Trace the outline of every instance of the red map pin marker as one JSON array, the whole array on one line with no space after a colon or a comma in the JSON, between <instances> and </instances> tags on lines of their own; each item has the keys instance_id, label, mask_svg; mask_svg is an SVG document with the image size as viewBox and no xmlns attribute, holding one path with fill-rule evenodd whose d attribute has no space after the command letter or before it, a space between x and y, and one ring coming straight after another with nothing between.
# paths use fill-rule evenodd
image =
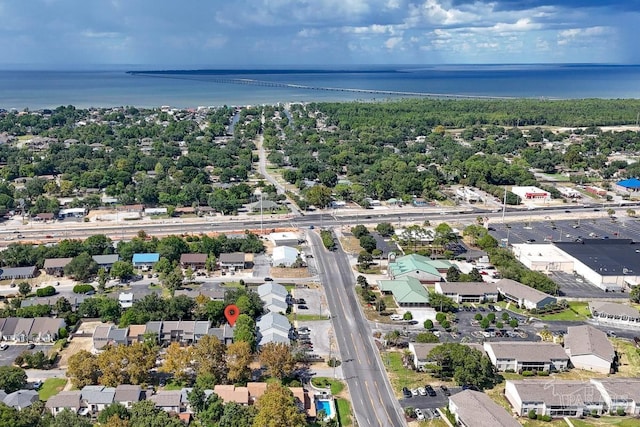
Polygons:
<instances>
[{"instance_id":1,"label":"red map pin marker","mask_svg":"<svg viewBox=\"0 0 640 427\"><path fill-rule=\"evenodd\" d=\"M240 313L240 312L239 308L235 305L232 304L227 306L226 307L224 311L225 316L229 324L233 327Z\"/></svg>"}]
</instances>

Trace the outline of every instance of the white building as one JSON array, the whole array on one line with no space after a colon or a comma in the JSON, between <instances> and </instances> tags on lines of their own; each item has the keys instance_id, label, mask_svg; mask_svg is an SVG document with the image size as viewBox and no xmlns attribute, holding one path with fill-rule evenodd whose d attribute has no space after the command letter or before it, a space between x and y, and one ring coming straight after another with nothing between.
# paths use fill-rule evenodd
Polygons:
<instances>
[{"instance_id":1,"label":"white building","mask_svg":"<svg viewBox=\"0 0 640 427\"><path fill-rule=\"evenodd\" d=\"M517 195L524 201L550 201L551 197L550 193L537 187L531 186L512 186L511 192Z\"/></svg>"},{"instance_id":2,"label":"white building","mask_svg":"<svg viewBox=\"0 0 640 427\"><path fill-rule=\"evenodd\" d=\"M615 356L615 351L611 343L608 339L605 333L589 325L568 327L567 333L564 337L564 345L565 351L570 358L571 362L575 368L606 374L610 373Z\"/></svg>"},{"instance_id":3,"label":"white building","mask_svg":"<svg viewBox=\"0 0 640 427\"><path fill-rule=\"evenodd\" d=\"M288 232L279 232L275 233L270 233L268 237L273 243L276 246L294 246L298 244L300 239L298 233Z\"/></svg>"},{"instance_id":4,"label":"white building","mask_svg":"<svg viewBox=\"0 0 640 427\"><path fill-rule=\"evenodd\" d=\"M496 427L517 427L522 425L515 419L502 407L497 404L487 395L481 392L470 390L465 390L450 397L448 408L455 418L457 425L465 427L483 427L487 426Z\"/></svg>"},{"instance_id":5,"label":"white building","mask_svg":"<svg viewBox=\"0 0 640 427\"><path fill-rule=\"evenodd\" d=\"M520 243L512 245L512 250L514 255L524 266L533 271L539 271L543 272L554 271L558 271L570 273L574 272L574 259L555 246L547 244L538 244Z\"/></svg>"},{"instance_id":6,"label":"white building","mask_svg":"<svg viewBox=\"0 0 640 427\"><path fill-rule=\"evenodd\" d=\"M272 265L275 267L282 265L286 267L290 267L295 264L299 257L299 253L297 249L293 247L287 246L276 246L273 250L272 261Z\"/></svg>"},{"instance_id":7,"label":"white building","mask_svg":"<svg viewBox=\"0 0 640 427\"><path fill-rule=\"evenodd\" d=\"M526 371L544 371L549 372L566 370L568 365L569 358L559 344L543 342L523 342L504 341L500 342L484 342L484 348L492 363L498 372L511 371L515 372Z\"/></svg>"}]
</instances>

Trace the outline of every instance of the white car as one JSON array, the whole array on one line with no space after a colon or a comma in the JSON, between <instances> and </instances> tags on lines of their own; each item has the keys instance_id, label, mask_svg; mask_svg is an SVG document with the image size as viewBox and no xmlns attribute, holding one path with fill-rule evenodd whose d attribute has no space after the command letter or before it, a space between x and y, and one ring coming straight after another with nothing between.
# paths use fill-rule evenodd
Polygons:
<instances>
[{"instance_id":1,"label":"white car","mask_svg":"<svg viewBox=\"0 0 640 427\"><path fill-rule=\"evenodd\" d=\"M421 387L417 389L419 390L418 391L419 395L424 396L428 395L427 394L426 389L422 387Z\"/></svg>"},{"instance_id":2,"label":"white car","mask_svg":"<svg viewBox=\"0 0 640 427\"><path fill-rule=\"evenodd\" d=\"M1 343L3 344L0 344L0 350L3 351L8 349L9 347L9 345L5 343Z\"/></svg>"},{"instance_id":3,"label":"white car","mask_svg":"<svg viewBox=\"0 0 640 427\"><path fill-rule=\"evenodd\" d=\"M419 409L415 409L415 413L418 420L424 420L425 418L425 416L423 412Z\"/></svg>"},{"instance_id":4,"label":"white car","mask_svg":"<svg viewBox=\"0 0 640 427\"><path fill-rule=\"evenodd\" d=\"M392 314L389 318L393 321L399 321L403 320L403 316L399 314Z\"/></svg>"},{"instance_id":5,"label":"white car","mask_svg":"<svg viewBox=\"0 0 640 427\"><path fill-rule=\"evenodd\" d=\"M419 394L418 389L412 389L411 392L413 396L418 396Z\"/></svg>"}]
</instances>

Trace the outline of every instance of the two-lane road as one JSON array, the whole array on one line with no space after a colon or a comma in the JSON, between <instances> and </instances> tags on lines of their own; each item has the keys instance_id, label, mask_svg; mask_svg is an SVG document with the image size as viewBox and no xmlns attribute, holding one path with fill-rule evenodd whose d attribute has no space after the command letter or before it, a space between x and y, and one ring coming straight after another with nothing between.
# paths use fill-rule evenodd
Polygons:
<instances>
[{"instance_id":1,"label":"two-lane road","mask_svg":"<svg viewBox=\"0 0 640 427\"><path fill-rule=\"evenodd\" d=\"M372 337L372 333L359 305L355 293L355 279L346 255L340 247L334 252L326 251L318 234L310 231L308 237L313 249L321 280L325 289L328 303L332 316L332 321L342 360L342 368L350 393L356 419L359 426L393 427L406 425L402 410L393 392Z\"/></svg>"}]
</instances>

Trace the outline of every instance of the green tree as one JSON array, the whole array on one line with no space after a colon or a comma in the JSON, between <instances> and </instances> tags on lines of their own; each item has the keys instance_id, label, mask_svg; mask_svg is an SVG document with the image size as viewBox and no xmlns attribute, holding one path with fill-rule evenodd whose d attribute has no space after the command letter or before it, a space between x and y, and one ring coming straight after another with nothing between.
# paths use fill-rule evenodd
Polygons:
<instances>
[{"instance_id":1,"label":"green tree","mask_svg":"<svg viewBox=\"0 0 640 427\"><path fill-rule=\"evenodd\" d=\"M331 201L331 196L332 190L323 185L315 185L307 190L306 189L305 195L306 199L310 204L315 206L321 209L326 207Z\"/></svg>"},{"instance_id":2,"label":"green tree","mask_svg":"<svg viewBox=\"0 0 640 427\"><path fill-rule=\"evenodd\" d=\"M393 225L387 222L383 222L385 223L380 223L376 226L376 230L381 236L385 237L389 237L393 235L395 231Z\"/></svg>"},{"instance_id":3,"label":"green tree","mask_svg":"<svg viewBox=\"0 0 640 427\"><path fill-rule=\"evenodd\" d=\"M408 311L403 314L403 320L413 320L413 316L411 312L409 311Z\"/></svg>"},{"instance_id":4,"label":"green tree","mask_svg":"<svg viewBox=\"0 0 640 427\"><path fill-rule=\"evenodd\" d=\"M360 239L361 237L370 235L369 231L366 226L360 224L351 228L351 232L355 238Z\"/></svg>"},{"instance_id":5,"label":"green tree","mask_svg":"<svg viewBox=\"0 0 640 427\"><path fill-rule=\"evenodd\" d=\"M74 387L81 388L87 385L92 385L97 384L100 373L96 356L85 350L80 350L80 351L71 355L69 359L66 376L69 377Z\"/></svg>"},{"instance_id":6,"label":"green tree","mask_svg":"<svg viewBox=\"0 0 640 427\"><path fill-rule=\"evenodd\" d=\"M429 305L436 310L440 312L454 312L457 308L457 304L450 298L444 295L433 292L429 293Z\"/></svg>"},{"instance_id":7,"label":"green tree","mask_svg":"<svg viewBox=\"0 0 640 427\"><path fill-rule=\"evenodd\" d=\"M246 406L240 405L234 402L228 402L224 407L223 414L219 421L219 427L252 427L255 416L255 408L252 406Z\"/></svg>"},{"instance_id":8,"label":"green tree","mask_svg":"<svg viewBox=\"0 0 640 427\"><path fill-rule=\"evenodd\" d=\"M428 330L432 330L434 327L433 321L429 319L426 319L423 323L423 327Z\"/></svg>"},{"instance_id":9,"label":"green tree","mask_svg":"<svg viewBox=\"0 0 640 427\"><path fill-rule=\"evenodd\" d=\"M18 290L21 295L23 296L27 296L31 291L31 285L27 282L20 282L18 286Z\"/></svg>"},{"instance_id":10,"label":"green tree","mask_svg":"<svg viewBox=\"0 0 640 427\"><path fill-rule=\"evenodd\" d=\"M162 409L156 408L154 402L150 400L143 400L133 404L130 411L131 417L129 421L129 427L184 427L183 423L176 417L172 417Z\"/></svg>"},{"instance_id":11,"label":"green tree","mask_svg":"<svg viewBox=\"0 0 640 427\"><path fill-rule=\"evenodd\" d=\"M64 273L80 281L84 281L95 275L98 269L98 265L87 252L82 252L64 267Z\"/></svg>"},{"instance_id":12,"label":"green tree","mask_svg":"<svg viewBox=\"0 0 640 427\"><path fill-rule=\"evenodd\" d=\"M267 343L261 347L259 354L260 363L266 368L266 373L271 377L281 380L290 375L293 371L295 367L295 362L289 345L282 343Z\"/></svg>"},{"instance_id":13,"label":"green tree","mask_svg":"<svg viewBox=\"0 0 640 427\"><path fill-rule=\"evenodd\" d=\"M482 389L493 386L496 382L497 378L490 360L485 354L475 349L470 349L463 344L455 343L445 343L436 347L429 353L428 358L434 361L434 366L437 375L441 378L452 378L460 385L466 384L473 385Z\"/></svg>"},{"instance_id":14,"label":"green tree","mask_svg":"<svg viewBox=\"0 0 640 427\"><path fill-rule=\"evenodd\" d=\"M359 239L359 243L362 248L369 253L371 253L376 249L377 245L377 243L374 237L370 235L364 235Z\"/></svg>"},{"instance_id":15,"label":"green tree","mask_svg":"<svg viewBox=\"0 0 640 427\"><path fill-rule=\"evenodd\" d=\"M421 343L435 343L439 342L439 338L435 335L433 333L427 332L422 332L417 334L416 338L416 342Z\"/></svg>"},{"instance_id":16,"label":"green tree","mask_svg":"<svg viewBox=\"0 0 640 427\"><path fill-rule=\"evenodd\" d=\"M103 268L99 268L97 274L98 288L100 292L104 292L106 289L106 284L108 280L108 275L107 271Z\"/></svg>"},{"instance_id":17,"label":"green tree","mask_svg":"<svg viewBox=\"0 0 640 427\"><path fill-rule=\"evenodd\" d=\"M456 266L452 266L447 270L446 277L446 281L449 282L458 282L460 278L460 272Z\"/></svg>"},{"instance_id":18,"label":"green tree","mask_svg":"<svg viewBox=\"0 0 640 427\"><path fill-rule=\"evenodd\" d=\"M70 409L66 408L64 410L56 415L54 419L49 425L49 427L92 427L92 424L89 419L69 410Z\"/></svg>"},{"instance_id":19,"label":"green tree","mask_svg":"<svg viewBox=\"0 0 640 427\"><path fill-rule=\"evenodd\" d=\"M0 390L4 390L8 394L12 393L18 390L25 388L27 381L27 375L24 369L18 367L12 366L0 366Z\"/></svg>"},{"instance_id":20,"label":"green tree","mask_svg":"<svg viewBox=\"0 0 640 427\"><path fill-rule=\"evenodd\" d=\"M117 402L109 405L98 414L98 420L101 424L105 424L114 416L122 420L129 420L130 416L129 412L125 406Z\"/></svg>"},{"instance_id":21,"label":"green tree","mask_svg":"<svg viewBox=\"0 0 640 427\"><path fill-rule=\"evenodd\" d=\"M640 303L640 285L637 285L632 287L629 293L630 300L635 303Z\"/></svg>"},{"instance_id":22,"label":"green tree","mask_svg":"<svg viewBox=\"0 0 640 427\"><path fill-rule=\"evenodd\" d=\"M113 243L111 239L106 236L102 234L94 235L87 238L83 243L84 250L90 255L104 255L113 253Z\"/></svg>"},{"instance_id":23,"label":"green tree","mask_svg":"<svg viewBox=\"0 0 640 427\"><path fill-rule=\"evenodd\" d=\"M244 341L250 345L252 351L255 351L257 343L255 328L255 323L252 318L245 314L240 314L237 319L234 329L234 342L240 341Z\"/></svg>"},{"instance_id":24,"label":"green tree","mask_svg":"<svg viewBox=\"0 0 640 427\"><path fill-rule=\"evenodd\" d=\"M304 413L299 410L292 393L288 388L276 383L269 383L265 392L256 402L257 413L254 420L253 427L302 427L306 426L306 417Z\"/></svg>"},{"instance_id":25,"label":"green tree","mask_svg":"<svg viewBox=\"0 0 640 427\"><path fill-rule=\"evenodd\" d=\"M110 272L111 276L120 280L125 280L132 276L134 271L133 266L131 262L125 261L116 261L112 266Z\"/></svg>"},{"instance_id":26,"label":"green tree","mask_svg":"<svg viewBox=\"0 0 640 427\"><path fill-rule=\"evenodd\" d=\"M183 285L184 277L182 271L179 267L174 268L169 274L164 275L163 281L163 285L168 289L171 295Z\"/></svg>"},{"instance_id":27,"label":"green tree","mask_svg":"<svg viewBox=\"0 0 640 427\"><path fill-rule=\"evenodd\" d=\"M476 267L472 268L469 274L469 281L474 282L483 282L483 278L479 271L475 268Z\"/></svg>"}]
</instances>

